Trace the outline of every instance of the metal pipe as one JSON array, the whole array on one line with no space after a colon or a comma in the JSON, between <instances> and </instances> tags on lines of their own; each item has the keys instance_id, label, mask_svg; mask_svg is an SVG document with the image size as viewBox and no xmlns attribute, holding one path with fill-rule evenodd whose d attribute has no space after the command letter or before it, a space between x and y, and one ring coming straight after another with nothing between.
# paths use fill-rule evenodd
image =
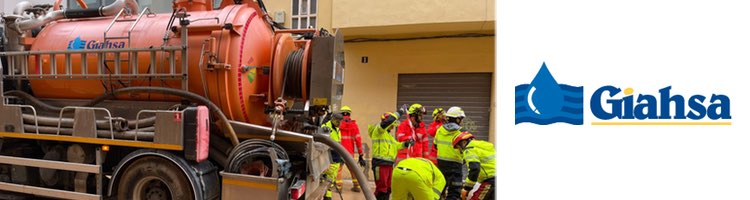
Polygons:
<instances>
[{"instance_id":1,"label":"metal pipe","mask_svg":"<svg viewBox=\"0 0 750 200\"><path fill-rule=\"evenodd\" d=\"M144 128L154 126L157 117L149 117L137 121L135 120L126 120L122 118L113 118L113 123L122 123L127 126L128 129L135 129L137 123L139 128L140 127ZM37 116L36 119L40 125L45 126L57 126L60 119L56 117ZM96 120L96 124L98 129L109 129L109 120ZM61 124L62 127L66 127L68 128L73 127L74 122L74 118L63 118ZM25 123L29 124L34 123L35 119L34 115L28 114L23 114L22 118ZM124 126L115 126L115 130L126 130Z\"/></svg>"},{"instance_id":2,"label":"metal pipe","mask_svg":"<svg viewBox=\"0 0 750 200\"><path fill-rule=\"evenodd\" d=\"M114 15L122 9L126 7L134 12L138 12L138 4L133 0L118 0L106 6L95 9L85 9L61 10L49 12L45 15L41 17L17 21L14 25L21 31L29 30L43 26L51 22L68 17L73 18L88 17L109 16ZM14 13L20 11L22 14L30 2L19 2L16 6Z\"/></svg>"},{"instance_id":3,"label":"metal pipe","mask_svg":"<svg viewBox=\"0 0 750 200\"><path fill-rule=\"evenodd\" d=\"M49 23L50 22L64 18L64 11L52 11L41 17L24 20L17 21L15 24L17 26L18 30L23 31L29 30L40 27Z\"/></svg>"},{"instance_id":4,"label":"metal pipe","mask_svg":"<svg viewBox=\"0 0 750 200\"><path fill-rule=\"evenodd\" d=\"M235 126L240 129L245 130L242 132L251 132L256 133L267 134L270 136L273 131L271 127L262 126L260 125L252 124L236 121L229 121L232 126ZM295 137L307 139L313 139L313 136L296 132L289 131L285 130L277 129L276 131L276 135L283 136Z\"/></svg>"},{"instance_id":5,"label":"metal pipe","mask_svg":"<svg viewBox=\"0 0 750 200\"><path fill-rule=\"evenodd\" d=\"M126 7L129 8L131 13L137 13L139 10L137 2L134 1L136 0L117 0L111 4L103 7L100 10L101 15L104 16L111 16L116 14L122 9Z\"/></svg>"},{"instance_id":6,"label":"metal pipe","mask_svg":"<svg viewBox=\"0 0 750 200\"><path fill-rule=\"evenodd\" d=\"M204 97L190 92L177 89L160 87L128 87L115 90L110 94L104 95L96 99L105 98L110 98L120 94L127 93L161 93L169 95L179 96L188 99L199 102L207 106L212 112L218 116L221 121L221 123L229 134L231 140L233 145L235 146L239 144L239 140L236 133L230 123L228 119L221 110L221 109L212 102Z\"/></svg>"},{"instance_id":7,"label":"metal pipe","mask_svg":"<svg viewBox=\"0 0 750 200\"><path fill-rule=\"evenodd\" d=\"M345 163L349 169L360 169L354 159L343 146L339 143L333 140L327 135L316 132L313 136L314 140L322 143L330 147L335 151L343 158ZM367 181L360 181L359 184L363 194L367 200L374 200L375 198L368 185L366 185ZM367 180L364 174L361 170L353 170L354 174L358 180Z\"/></svg>"},{"instance_id":8,"label":"metal pipe","mask_svg":"<svg viewBox=\"0 0 750 200\"><path fill-rule=\"evenodd\" d=\"M23 125L25 130L36 130L38 127L39 133L46 134L58 134L58 127L41 126L27 125ZM138 135L139 140L152 141L154 136L153 127L139 130ZM136 135L136 131L132 131L118 132L114 132L114 139L123 139L130 140L134 139ZM97 130L97 137L102 138L111 138L113 133L108 130ZM72 128L60 128L59 131L60 135L72 135L74 131Z\"/></svg>"},{"instance_id":9,"label":"metal pipe","mask_svg":"<svg viewBox=\"0 0 750 200\"><path fill-rule=\"evenodd\" d=\"M25 10L33 7L33 5L31 2L27 1L22 1L18 3L17 3L15 7L14 6L13 14L23 16L25 12Z\"/></svg>"}]
</instances>

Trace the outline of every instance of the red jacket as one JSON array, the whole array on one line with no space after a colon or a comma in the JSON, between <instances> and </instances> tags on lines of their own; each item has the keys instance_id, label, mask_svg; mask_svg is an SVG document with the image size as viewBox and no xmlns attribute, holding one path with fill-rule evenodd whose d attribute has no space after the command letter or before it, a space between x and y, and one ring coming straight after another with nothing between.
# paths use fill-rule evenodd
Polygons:
<instances>
[{"instance_id":1,"label":"red jacket","mask_svg":"<svg viewBox=\"0 0 750 200\"><path fill-rule=\"evenodd\" d=\"M363 155L362 143L361 141L360 132L356 120L352 120L349 116L344 116L344 118L341 122L340 127L341 137L342 135L341 142L342 146L348 150L351 155L354 155L354 148L357 147L358 154Z\"/></svg>"},{"instance_id":2,"label":"red jacket","mask_svg":"<svg viewBox=\"0 0 750 200\"><path fill-rule=\"evenodd\" d=\"M411 153L408 148L399 150L398 154L397 159L403 159L407 158L407 152L410 157L427 157L428 153L424 151L429 149L429 143L427 134L426 133L425 124L422 122L413 125L418 126L418 128L414 129L414 132L412 132L412 128L407 120L399 124L397 132L397 140L400 142L406 141L410 138L414 139L415 143L411 148ZM416 136L415 139L412 135Z\"/></svg>"},{"instance_id":3,"label":"red jacket","mask_svg":"<svg viewBox=\"0 0 750 200\"><path fill-rule=\"evenodd\" d=\"M427 132L430 137L428 141L430 143L428 146L430 150L429 153L429 158L427 158L434 162L433 163L437 164L437 150L434 145L432 143L436 134L438 128L442 126L444 122L433 121L430 125L427 131Z\"/></svg>"}]
</instances>

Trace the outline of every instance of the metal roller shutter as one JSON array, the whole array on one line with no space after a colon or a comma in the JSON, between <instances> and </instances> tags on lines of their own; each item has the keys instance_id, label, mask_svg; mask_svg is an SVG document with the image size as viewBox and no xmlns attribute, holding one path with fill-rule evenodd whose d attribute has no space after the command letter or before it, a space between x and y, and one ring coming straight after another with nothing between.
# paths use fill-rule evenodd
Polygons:
<instances>
[{"instance_id":1,"label":"metal roller shutter","mask_svg":"<svg viewBox=\"0 0 750 200\"><path fill-rule=\"evenodd\" d=\"M462 125L479 139L484 140L489 140L490 107L491 103L491 89L492 73L443 73L441 74L399 74L398 81L397 107L404 104L419 103L426 107L427 114L424 118L425 122L428 126L432 121L432 110L440 106L446 110L453 106L458 106L464 109L467 116L464 120Z\"/></svg>"}]
</instances>

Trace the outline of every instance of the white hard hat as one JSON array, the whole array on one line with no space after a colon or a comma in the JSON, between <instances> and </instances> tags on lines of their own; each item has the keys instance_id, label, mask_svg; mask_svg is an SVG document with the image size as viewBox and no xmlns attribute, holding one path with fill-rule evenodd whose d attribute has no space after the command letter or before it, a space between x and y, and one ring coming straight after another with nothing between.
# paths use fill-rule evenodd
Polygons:
<instances>
[{"instance_id":1,"label":"white hard hat","mask_svg":"<svg viewBox=\"0 0 750 200\"><path fill-rule=\"evenodd\" d=\"M466 117L466 116L463 110L459 107L454 106L454 107L449 108L445 115L448 117L455 118L461 118Z\"/></svg>"}]
</instances>

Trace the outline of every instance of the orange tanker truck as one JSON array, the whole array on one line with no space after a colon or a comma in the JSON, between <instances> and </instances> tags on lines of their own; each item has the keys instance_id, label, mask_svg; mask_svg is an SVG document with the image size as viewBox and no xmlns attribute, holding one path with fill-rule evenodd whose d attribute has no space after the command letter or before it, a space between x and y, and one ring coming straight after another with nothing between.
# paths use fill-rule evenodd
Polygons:
<instances>
[{"instance_id":1,"label":"orange tanker truck","mask_svg":"<svg viewBox=\"0 0 750 200\"><path fill-rule=\"evenodd\" d=\"M140 7L135 0L118 0L100 7L88 7L84 1L76 1L82 9L61 9L58 0L49 4L18 3L12 13L3 14L0 91L0 198L127 199L321 199L330 184L323 175L330 162L330 151L339 151L350 168L356 168L354 160L319 127L326 115L338 109L343 93L344 56L342 35L322 29L286 29L272 22L261 0L174 0L172 13L154 14L148 7ZM365 185L363 193L367 199L374 199ZM364 179L362 172L356 175Z\"/></svg>"}]
</instances>

